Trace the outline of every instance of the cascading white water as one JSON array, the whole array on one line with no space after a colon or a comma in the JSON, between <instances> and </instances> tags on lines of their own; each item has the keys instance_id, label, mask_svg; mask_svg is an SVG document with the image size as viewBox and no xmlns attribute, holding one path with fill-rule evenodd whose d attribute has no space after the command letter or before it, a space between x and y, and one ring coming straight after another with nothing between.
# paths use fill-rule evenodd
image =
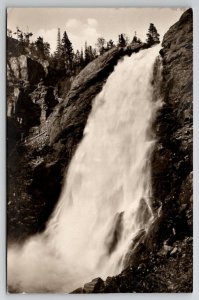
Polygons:
<instances>
[{"instance_id":1,"label":"cascading white water","mask_svg":"<svg viewBox=\"0 0 199 300\"><path fill-rule=\"evenodd\" d=\"M110 75L102 91L94 100L93 107L84 131L84 137L71 162L60 199L44 233L29 239L22 248L12 247L8 252L8 284L15 290L29 292L70 292L96 277L105 277L118 274L122 269L125 257L135 237L142 229L147 230L153 218L150 206L150 155L154 143L151 133L151 126L154 115L157 109L157 102L152 101L152 87L151 82L154 62L158 52L158 47L153 47L123 59L115 68L114 72Z\"/></svg>"}]
</instances>

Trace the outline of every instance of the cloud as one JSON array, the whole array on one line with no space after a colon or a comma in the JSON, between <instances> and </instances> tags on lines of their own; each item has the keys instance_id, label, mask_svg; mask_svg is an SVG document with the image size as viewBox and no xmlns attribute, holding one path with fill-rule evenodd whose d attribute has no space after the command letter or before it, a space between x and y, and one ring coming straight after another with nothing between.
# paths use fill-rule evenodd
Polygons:
<instances>
[{"instance_id":1,"label":"cloud","mask_svg":"<svg viewBox=\"0 0 199 300\"><path fill-rule=\"evenodd\" d=\"M98 27L98 23L96 19L92 18L88 18L84 21L80 21L76 19L69 19L66 23L66 27L65 29L73 45L75 50L80 49L85 46L84 45L86 41L88 45L96 46L95 45L97 39L100 35L100 33L97 28Z\"/></svg>"},{"instance_id":2,"label":"cloud","mask_svg":"<svg viewBox=\"0 0 199 300\"><path fill-rule=\"evenodd\" d=\"M81 24L82 23L78 20L74 18L70 19L66 22L66 28L69 29L73 30L74 29L79 28L79 27Z\"/></svg>"},{"instance_id":3,"label":"cloud","mask_svg":"<svg viewBox=\"0 0 199 300\"><path fill-rule=\"evenodd\" d=\"M79 21L79 20L75 18L71 18L66 22L65 26L60 28L61 33L61 37L62 39L63 32L66 31L75 51L78 49L84 48L85 42L89 45L95 46L96 41L97 43L97 38L101 35L98 31L98 24L97 20L93 18L89 18L84 21ZM38 35L35 39L39 36L43 37L44 41L50 43L51 49L51 53L53 53L56 49L58 28L54 28L49 30L40 29L37 34Z\"/></svg>"},{"instance_id":4,"label":"cloud","mask_svg":"<svg viewBox=\"0 0 199 300\"><path fill-rule=\"evenodd\" d=\"M75 18L73 18L69 19L66 23L66 28L69 29L73 30L80 29L80 26L85 28L86 27L97 27L98 23L96 19L92 18L87 18L86 22L82 22Z\"/></svg>"},{"instance_id":5,"label":"cloud","mask_svg":"<svg viewBox=\"0 0 199 300\"><path fill-rule=\"evenodd\" d=\"M91 27L88 27L84 29L83 28L82 32L84 36L89 38L94 36L95 38L97 34L97 33L96 29Z\"/></svg>"},{"instance_id":6,"label":"cloud","mask_svg":"<svg viewBox=\"0 0 199 300\"><path fill-rule=\"evenodd\" d=\"M48 42L50 44L51 48L51 53L55 51L56 49L57 41L57 37L58 29L56 28L52 28L54 29L48 30L40 29L37 34L39 34L37 35L43 37L44 42Z\"/></svg>"},{"instance_id":7,"label":"cloud","mask_svg":"<svg viewBox=\"0 0 199 300\"><path fill-rule=\"evenodd\" d=\"M88 18L87 21L88 25L94 27L96 27L98 24L97 20L93 18Z\"/></svg>"}]
</instances>

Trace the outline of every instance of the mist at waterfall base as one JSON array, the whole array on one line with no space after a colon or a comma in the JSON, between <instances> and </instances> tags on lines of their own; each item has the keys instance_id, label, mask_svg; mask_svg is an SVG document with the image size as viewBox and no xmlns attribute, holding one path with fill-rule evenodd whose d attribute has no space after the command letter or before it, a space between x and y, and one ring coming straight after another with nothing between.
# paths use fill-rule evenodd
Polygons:
<instances>
[{"instance_id":1,"label":"mist at waterfall base","mask_svg":"<svg viewBox=\"0 0 199 300\"><path fill-rule=\"evenodd\" d=\"M119 62L114 71L109 77L100 94L94 99L93 106L84 131L84 137L77 150L71 162L60 199L44 233L29 238L22 247L16 245L8 248L8 286L13 290L20 292L70 292L97 277L105 278L120 273L123 268L126 255L136 236L141 230L147 230L153 220L153 214L150 207L151 184L150 171L150 156L154 143L151 126L159 104L152 100L153 88L151 83L153 74L153 66L159 50L158 46L128 56Z\"/></svg>"}]
</instances>

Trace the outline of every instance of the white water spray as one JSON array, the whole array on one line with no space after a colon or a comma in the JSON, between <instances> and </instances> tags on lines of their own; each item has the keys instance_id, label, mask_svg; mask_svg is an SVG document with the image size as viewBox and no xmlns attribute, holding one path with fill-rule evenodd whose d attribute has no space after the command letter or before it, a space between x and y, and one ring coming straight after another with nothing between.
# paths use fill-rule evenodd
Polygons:
<instances>
[{"instance_id":1,"label":"white water spray","mask_svg":"<svg viewBox=\"0 0 199 300\"><path fill-rule=\"evenodd\" d=\"M151 82L154 62L158 52L158 47L154 47L125 58L116 66L114 71L109 77L102 91L96 98L84 132L84 137L73 158L70 165L61 197L44 233L29 239L22 248L12 247L8 252L8 283L14 290L28 292L70 292L96 277L104 278L120 273L123 267L125 256L140 230L147 230L153 218L150 206L150 155L154 144L151 133L151 124L158 106L152 99L152 87Z\"/></svg>"}]
</instances>

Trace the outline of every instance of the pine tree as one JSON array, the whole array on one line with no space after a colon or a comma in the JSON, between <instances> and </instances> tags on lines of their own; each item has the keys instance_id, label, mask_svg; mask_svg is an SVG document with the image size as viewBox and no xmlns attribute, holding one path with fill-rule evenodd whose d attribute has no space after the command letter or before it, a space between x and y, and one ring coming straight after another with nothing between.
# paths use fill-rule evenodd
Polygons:
<instances>
[{"instance_id":1,"label":"pine tree","mask_svg":"<svg viewBox=\"0 0 199 300\"><path fill-rule=\"evenodd\" d=\"M72 70L73 66L73 60L74 54L72 44L69 39L67 34L65 30L63 36L61 43L61 56L63 57L65 64L66 71L67 70Z\"/></svg>"},{"instance_id":2,"label":"pine tree","mask_svg":"<svg viewBox=\"0 0 199 300\"><path fill-rule=\"evenodd\" d=\"M80 58L80 66L83 67L84 67L84 62L85 64L84 60L84 57L83 50L81 47Z\"/></svg>"},{"instance_id":3,"label":"pine tree","mask_svg":"<svg viewBox=\"0 0 199 300\"><path fill-rule=\"evenodd\" d=\"M87 65L90 61L89 48L88 50L87 42L85 42L84 57L84 64Z\"/></svg>"},{"instance_id":4,"label":"pine tree","mask_svg":"<svg viewBox=\"0 0 199 300\"><path fill-rule=\"evenodd\" d=\"M80 52L81 51L77 50L74 56L74 64L75 66L80 65Z\"/></svg>"},{"instance_id":5,"label":"pine tree","mask_svg":"<svg viewBox=\"0 0 199 300\"><path fill-rule=\"evenodd\" d=\"M133 45L136 46L137 44L141 44L142 43L140 38L137 37L137 33L135 30L135 34L131 43L132 47Z\"/></svg>"},{"instance_id":6,"label":"pine tree","mask_svg":"<svg viewBox=\"0 0 199 300\"><path fill-rule=\"evenodd\" d=\"M128 43L128 37L124 34L120 34L118 38L118 46L121 47L126 47Z\"/></svg>"},{"instance_id":7,"label":"pine tree","mask_svg":"<svg viewBox=\"0 0 199 300\"><path fill-rule=\"evenodd\" d=\"M74 55L73 63L74 67L76 73L79 72L80 68L81 70L80 60L81 60L80 56L80 52L78 49Z\"/></svg>"},{"instance_id":8,"label":"pine tree","mask_svg":"<svg viewBox=\"0 0 199 300\"><path fill-rule=\"evenodd\" d=\"M93 59L97 58L98 57L96 48L95 47L92 51L93 55Z\"/></svg>"},{"instance_id":9,"label":"pine tree","mask_svg":"<svg viewBox=\"0 0 199 300\"><path fill-rule=\"evenodd\" d=\"M107 43L107 48L108 50L113 48L115 46L113 41L111 38Z\"/></svg>"},{"instance_id":10,"label":"pine tree","mask_svg":"<svg viewBox=\"0 0 199 300\"><path fill-rule=\"evenodd\" d=\"M97 46L100 56L101 55L105 52L105 47L106 41L103 37L99 37L97 40L96 46Z\"/></svg>"},{"instance_id":11,"label":"pine tree","mask_svg":"<svg viewBox=\"0 0 199 300\"><path fill-rule=\"evenodd\" d=\"M35 44L36 44L37 52L37 53L39 57L40 58L44 59L45 58L44 49L44 45L43 38L39 36L36 41Z\"/></svg>"},{"instance_id":12,"label":"pine tree","mask_svg":"<svg viewBox=\"0 0 199 300\"><path fill-rule=\"evenodd\" d=\"M90 46L87 46L87 42L85 42L85 46L84 59L84 66L91 62L93 60L97 57L97 52L95 48L93 50L93 47L89 45Z\"/></svg>"},{"instance_id":13,"label":"pine tree","mask_svg":"<svg viewBox=\"0 0 199 300\"><path fill-rule=\"evenodd\" d=\"M147 44L151 45L155 44L160 43L159 36L160 36L159 33L158 33L156 28L153 23L150 23L150 24L147 35L147 41L146 39Z\"/></svg>"},{"instance_id":14,"label":"pine tree","mask_svg":"<svg viewBox=\"0 0 199 300\"><path fill-rule=\"evenodd\" d=\"M33 36L33 33L29 32L25 32L27 33L24 33L26 46L27 45L29 45L30 41L30 37Z\"/></svg>"},{"instance_id":15,"label":"pine tree","mask_svg":"<svg viewBox=\"0 0 199 300\"><path fill-rule=\"evenodd\" d=\"M61 41L60 28L58 28L57 39L57 44L56 48L55 55L57 58L61 56Z\"/></svg>"},{"instance_id":16,"label":"pine tree","mask_svg":"<svg viewBox=\"0 0 199 300\"><path fill-rule=\"evenodd\" d=\"M132 44L134 44L138 42L137 33L135 30L135 34L132 41Z\"/></svg>"},{"instance_id":17,"label":"pine tree","mask_svg":"<svg viewBox=\"0 0 199 300\"><path fill-rule=\"evenodd\" d=\"M44 45L44 54L45 58L49 58L50 56L50 44L47 42L45 42Z\"/></svg>"}]
</instances>

